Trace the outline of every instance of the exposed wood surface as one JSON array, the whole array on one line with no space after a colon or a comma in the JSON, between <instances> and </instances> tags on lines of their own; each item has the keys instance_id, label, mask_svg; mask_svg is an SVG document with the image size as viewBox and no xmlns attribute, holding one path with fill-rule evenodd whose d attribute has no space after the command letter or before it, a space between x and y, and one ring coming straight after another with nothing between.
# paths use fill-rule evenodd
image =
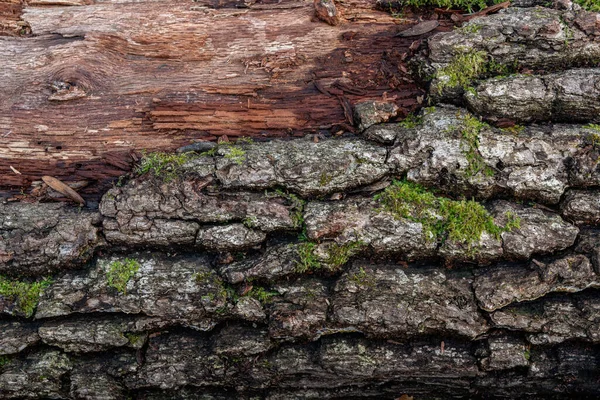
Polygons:
<instances>
[{"instance_id":1,"label":"exposed wood surface","mask_svg":"<svg viewBox=\"0 0 600 400\"><path fill-rule=\"evenodd\" d=\"M26 23L20 19L23 7L23 2L20 0L0 0L0 35L15 36L24 33L22 34L28 33Z\"/></svg>"},{"instance_id":2,"label":"exposed wood surface","mask_svg":"<svg viewBox=\"0 0 600 400\"><path fill-rule=\"evenodd\" d=\"M20 10L21 4L1 0L0 27L18 20L32 30L30 35L0 37L0 184L2 188L26 188L46 174L67 182L85 180L92 182L83 193L95 192L131 167L133 150L168 150L199 140L214 140L219 136L287 137L325 130L336 132L349 123L343 105L369 99L391 98L406 113L415 108L422 90L410 80L403 65L405 54L415 39L394 37L409 24L375 8L374 0L358 0L338 3L344 19L341 25L333 27L315 19L313 1L245 4L222 0L207 3L175 0L151 1L34 0ZM11 7L15 10L8 19L6 10ZM11 166L22 173L13 173Z\"/></svg>"}]
</instances>

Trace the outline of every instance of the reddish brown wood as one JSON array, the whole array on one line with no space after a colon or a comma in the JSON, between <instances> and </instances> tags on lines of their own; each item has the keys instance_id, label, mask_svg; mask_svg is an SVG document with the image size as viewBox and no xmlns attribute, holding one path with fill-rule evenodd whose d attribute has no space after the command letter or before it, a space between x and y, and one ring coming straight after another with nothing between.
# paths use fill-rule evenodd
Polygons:
<instances>
[{"instance_id":1,"label":"reddish brown wood","mask_svg":"<svg viewBox=\"0 0 600 400\"><path fill-rule=\"evenodd\" d=\"M20 19L22 12L23 4L23 0L0 0L0 36L16 36L28 33L28 28L26 23Z\"/></svg>"},{"instance_id":2,"label":"reddish brown wood","mask_svg":"<svg viewBox=\"0 0 600 400\"><path fill-rule=\"evenodd\" d=\"M48 174L66 182L88 180L92 183L81 194L91 193L131 168L133 150L170 150L198 139L213 140L220 136L289 137L329 129L336 133L349 122L347 105L363 100L387 98L394 101L406 113L417 107L417 97L424 92L405 73L406 52L415 39L394 37L401 27L398 20L383 12L375 10L375 0L355 0L337 4L345 19L341 25L333 27L315 19L312 1L250 4L250 8L234 8L239 2L210 1L224 9L209 8L209 3L174 0L158 1L103 1L93 4L86 0L37 0L25 7L18 18L32 28L30 37L0 37L0 184L2 188L27 187ZM20 171L21 175L14 173L10 165Z\"/></svg>"}]
</instances>

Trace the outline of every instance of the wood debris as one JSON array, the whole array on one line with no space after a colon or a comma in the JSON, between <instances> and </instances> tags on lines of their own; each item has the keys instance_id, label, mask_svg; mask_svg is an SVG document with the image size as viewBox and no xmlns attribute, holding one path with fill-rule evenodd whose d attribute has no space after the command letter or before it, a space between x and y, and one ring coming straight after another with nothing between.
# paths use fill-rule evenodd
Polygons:
<instances>
[{"instance_id":1,"label":"wood debris","mask_svg":"<svg viewBox=\"0 0 600 400\"><path fill-rule=\"evenodd\" d=\"M43 176L42 179L49 187L58 192L62 194L81 205L85 205L86 203L84 199L74 190L70 187L61 181L53 177L49 176Z\"/></svg>"},{"instance_id":2,"label":"wood debris","mask_svg":"<svg viewBox=\"0 0 600 400\"><path fill-rule=\"evenodd\" d=\"M337 9L333 0L314 0L314 4L316 16L321 20L333 26L339 25L341 21L340 14Z\"/></svg>"},{"instance_id":3,"label":"wood debris","mask_svg":"<svg viewBox=\"0 0 600 400\"><path fill-rule=\"evenodd\" d=\"M414 26L395 35L399 37L404 37L419 36L432 31L436 29L439 25L439 21L435 20L428 21L424 21Z\"/></svg>"}]
</instances>

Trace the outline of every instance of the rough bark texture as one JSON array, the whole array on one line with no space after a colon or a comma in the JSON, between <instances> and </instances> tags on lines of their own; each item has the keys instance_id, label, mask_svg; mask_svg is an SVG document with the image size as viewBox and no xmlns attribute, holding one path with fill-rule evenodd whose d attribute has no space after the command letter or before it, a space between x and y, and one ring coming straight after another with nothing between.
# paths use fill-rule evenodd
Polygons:
<instances>
[{"instance_id":1,"label":"rough bark texture","mask_svg":"<svg viewBox=\"0 0 600 400\"><path fill-rule=\"evenodd\" d=\"M544 121L548 120L559 121L578 121L599 122L600 103L598 101L600 82L600 72L596 69L576 69L550 75L534 76L519 76L504 78L492 78L476 86L475 90L465 93L465 100L469 108L475 112L490 120L495 120L506 118L519 122Z\"/></svg>"},{"instance_id":2,"label":"rough bark texture","mask_svg":"<svg viewBox=\"0 0 600 400\"><path fill-rule=\"evenodd\" d=\"M587 12L582 10L555 10L539 7L533 8L510 8L493 15L472 19L461 28L447 33L435 35L428 41L427 54L415 60L420 74L423 78L432 77L430 95L437 101L448 101L457 102L466 89L452 82L452 77L447 68L458 56L480 52L484 53L489 60L495 63L487 68L479 68L474 78L511 73L520 70L561 70L566 67L596 65L600 55L600 45L596 38L600 32L596 20L596 13ZM546 100L538 87L542 83L538 80L531 80L527 84L518 86L520 90L526 90L526 95L535 94L540 104ZM525 103L533 105L533 97L529 101L522 99L515 93L514 105L517 110ZM570 115L576 119L579 115Z\"/></svg>"},{"instance_id":3,"label":"rough bark texture","mask_svg":"<svg viewBox=\"0 0 600 400\"><path fill-rule=\"evenodd\" d=\"M596 68L522 77L493 78L458 94L470 109L440 104L398 124L383 122L398 110L386 103L364 103L351 114L358 134L260 142L225 142L182 149L183 158L167 164L156 158L146 174L126 177L105 193L97 207L79 208L48 203L3 203L0 208L0 398L137 399L248 399L431 398L440 399L469 398L594 399L600 397L600 178L597 127L592 125L594 101L552 89L553 105L562 100L577 117L557 123L497 128L480 121L528 120L507 112L531 116L537 106L547 106L521 91L523 103L514 108L496 89L481 107L468 99L501 82L523 80L532 93L537 79L547 91L568 75L587 85ZM565 10L509 10L479 21L511 38L498 41L508 53L526 42L533 66L573 67L579 64L570 54L544 47L561 31L542 35L547 24L575 24ZM55 7L27 11L33 28L59 25L63 35L77 34L83 27L43 18ZM122 7L123 16L114 29L128 20L128 3L93 4L98 28L107 29L105 8ZM457 32L432 37L428 47L431 54ZM173 46L173 58L201 56ZM72 87L54 96L80 96L78 89ZM553 107L543 119L564 120ZM89 5L64 13L90 13ZM102 33L91 32L87 38L108 40ZM526 36L523 21L537 28ZM586 32L589 49L597 45ZM234 13L257 13L252 8Z\"/></svg>"},{"instance_id":4,"label":"rough bark texture","mask_svg":"<svg viewBox=\"0 0 600 400\"><path fill-rule=\"evenodd\" d=\"M488 213L502 226L511 212L520 223L496 238L484 232L475 246L430 240L422 223L395 216L372 196L358 192L338 201L296 197L289 191L255 191L257 179L240 178L233 190L219 172L233 146L226 144L210 155L191 156L171 181L149 175L136 178L106 193L96 214L48 204L12 204L4 206L5 246L14 249L37 223L33 216L51 207L59 221L93 221L93 239L86 242L91 254L122 249L113 255L97 255L86 268L87 252L76 259L62 258L59 250L49 251L42 260L36 251L22 252L16 272L40 277L48 259L57 261L52 283L42 291L33 320L4 321L0 348L5 357L0 376L0 391L7 398L29 397L116 398L128 395L138 398L186 397L199 390L224 398L255 395L270 398L329 398L366 395L392 397L403 393L428 396L446 386L453 390L442 398L485 395L500 397L518 391L541 397L564 395L597 396L600 388L595 381L598 371L598 296L594 289L600 287L595 230L580 230L560 216L586 224L593 211L593 190L568 191L557 212L498 199L487 203ZM334 172L328 163L312 162L310 156L326 149L332 161L344 154L351 161L355 154L377 153L380 145L342 137L316 143L308 140L295 142L285 157L277 155L278 143L243 145L246 157L241 164L229 164L241 178L257 173L253 161L270 155L280 161L274 171L286 171L291 160L305 154L305 177ZM332 194L340 188L291 175L283 186L301 193ZM345 168L342 181L346 188L370 187L381 175L366 181L359 169ZM0 294L5 316L28 315L21 308L21 294ZM127 275L122 288L114 283L114 268L133 259L138 267ZM449 270L440 267L439 259L494 265L483 269L473 266ZM378 163L385 176L394 174L397 158L384 156ZM440 123L459 110L449 108L438 111ZM258 187L276 187L275 172ZM308 242L298 242L295 235L304 229ZM131 247L164 250L132 252ZM44 238L60 231L53 224ZM19 236L13 232L14 221L19 221ZM317 263L304 269L309 256ZM517 264L496 263L503 258ZM360 243L359 250L345 246ZM366 160L363 168L374 168Z\"/></svg>"}]
</instances>

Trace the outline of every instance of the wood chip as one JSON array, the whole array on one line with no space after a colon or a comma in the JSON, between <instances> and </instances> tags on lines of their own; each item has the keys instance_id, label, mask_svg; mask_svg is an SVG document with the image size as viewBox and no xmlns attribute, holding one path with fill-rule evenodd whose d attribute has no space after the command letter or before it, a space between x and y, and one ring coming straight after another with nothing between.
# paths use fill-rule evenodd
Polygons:
<instances>
[{"instance_id":1,"label":"wood chip","mask_svg":"<svg viewBox=\"0 0 600 400\"><path fill-rule=\"evenodd\" d=\"M253 285L248 283L247 283L245 287L244 287L240 296L244 296L250 292L253 289Z\"/></svg>"},{"instance_id":2,"label":"wood chip","mask_svg":"<svg viewBox=\"0 0 600 400\"><path fill-rule=\"evenodd\" d=\"M450 18L453 22L458 23L460 23L464 21L465 19L462 15L458 14L452 14Z\"/></svg>"},{"instance_id":3,"label":"wood chip","mask_svg":"<svg viewBox=\"0 0 600 400\"><path fill-rule=\"evenodd\" d=\"M414 26L395 35L395 36L404 37L419 36L432 31L436 29L439 25L439 21L435 20L431 20L429 21L425 21L418 24Z\"/></svg>"},{"instance_id":4,"label":"wood chip","mask_svg":"<svg viewBox=\"0 0 600 400\"><path fill-rule=\"evenodd\" d=\"M420 46L422 42L421 40L415 40L417 41L413 41L409 47L409 50L413 52L417 50Z\"/></svg>"},{"instance_id":5,"label":"wood chip","mask_svg":"<svg viewBox=\"0 0 600 400\"><path fill-rule=\"evenodd\" d=\"M508 8L511 4L510 0L505 2L501 3L490 6L475 13L466 15L463 15L465 21L466 20L470 20L476 17L483 16L493 13L497 12L502 9Z\"/></svg>"},{"instance_id":6,"label":"wood chip","mask_svg":"<svg viewBox=\"0 0 600 400\"><path fill-rule=\"evenodd\" d=\"M76 202L82 205L86 204L84 199L74 190L70 187L61 181L53 177L49 176L43 176L42 179L49 187L58 192L62 194Z\"/></svg>"},{"instance_id":7,"label":"wood chip","mask_svg":"<svg viewBox=\"0 0 600 400\"><path fill-rule=\"evenodd\" d=\"M346 97L344 96L338 96L339 101L343 109L346 120L348 121L350 125L354 125L354 120L353 116L352 107L350 103Z\"/></svg>"},{"instance_id":8,"label":"wood chip","mask_svg":"<svg viewBox=\"0 0 600 400\"><path fill-rule=\"evenodd\" d=\"M356 131L353 126L351 126L345 123L339 123L341 124L337 124L342 128L345 129L347 132L356 133Z\"/></svg>"},{"instance_id":9,"label":"wood chip","mask_svg":"<svg viewBox=\"0 0 600 400\"><path fill-rule=\"evenodd\" d=\"M21 175L21 173L16 169L12 166L10 166L10 169L16 174Z\"/></svg>"},{"instance_id":10,"label":"wood chip","mask_svg":"<svg viewBox=\"0 0 600 400\"><path fill-rule=\"evenodd\" d=\"M227 135L223 135L218 138L218 142L219 144L222 143L226 143L230 142L230 141Z\"/></svg>"},{"instance_id":11,"label":"wood chip","mask_svg":"<svg viewBox=\"0 0 600 400\"><path fill-rule=\"evenodd\" d=\"M334 193L330 196L330 200L334 200L332 201L338 200L342 200L344 196L343 193L337 192L335 193Z\"/></svg>"}]
</instances>

